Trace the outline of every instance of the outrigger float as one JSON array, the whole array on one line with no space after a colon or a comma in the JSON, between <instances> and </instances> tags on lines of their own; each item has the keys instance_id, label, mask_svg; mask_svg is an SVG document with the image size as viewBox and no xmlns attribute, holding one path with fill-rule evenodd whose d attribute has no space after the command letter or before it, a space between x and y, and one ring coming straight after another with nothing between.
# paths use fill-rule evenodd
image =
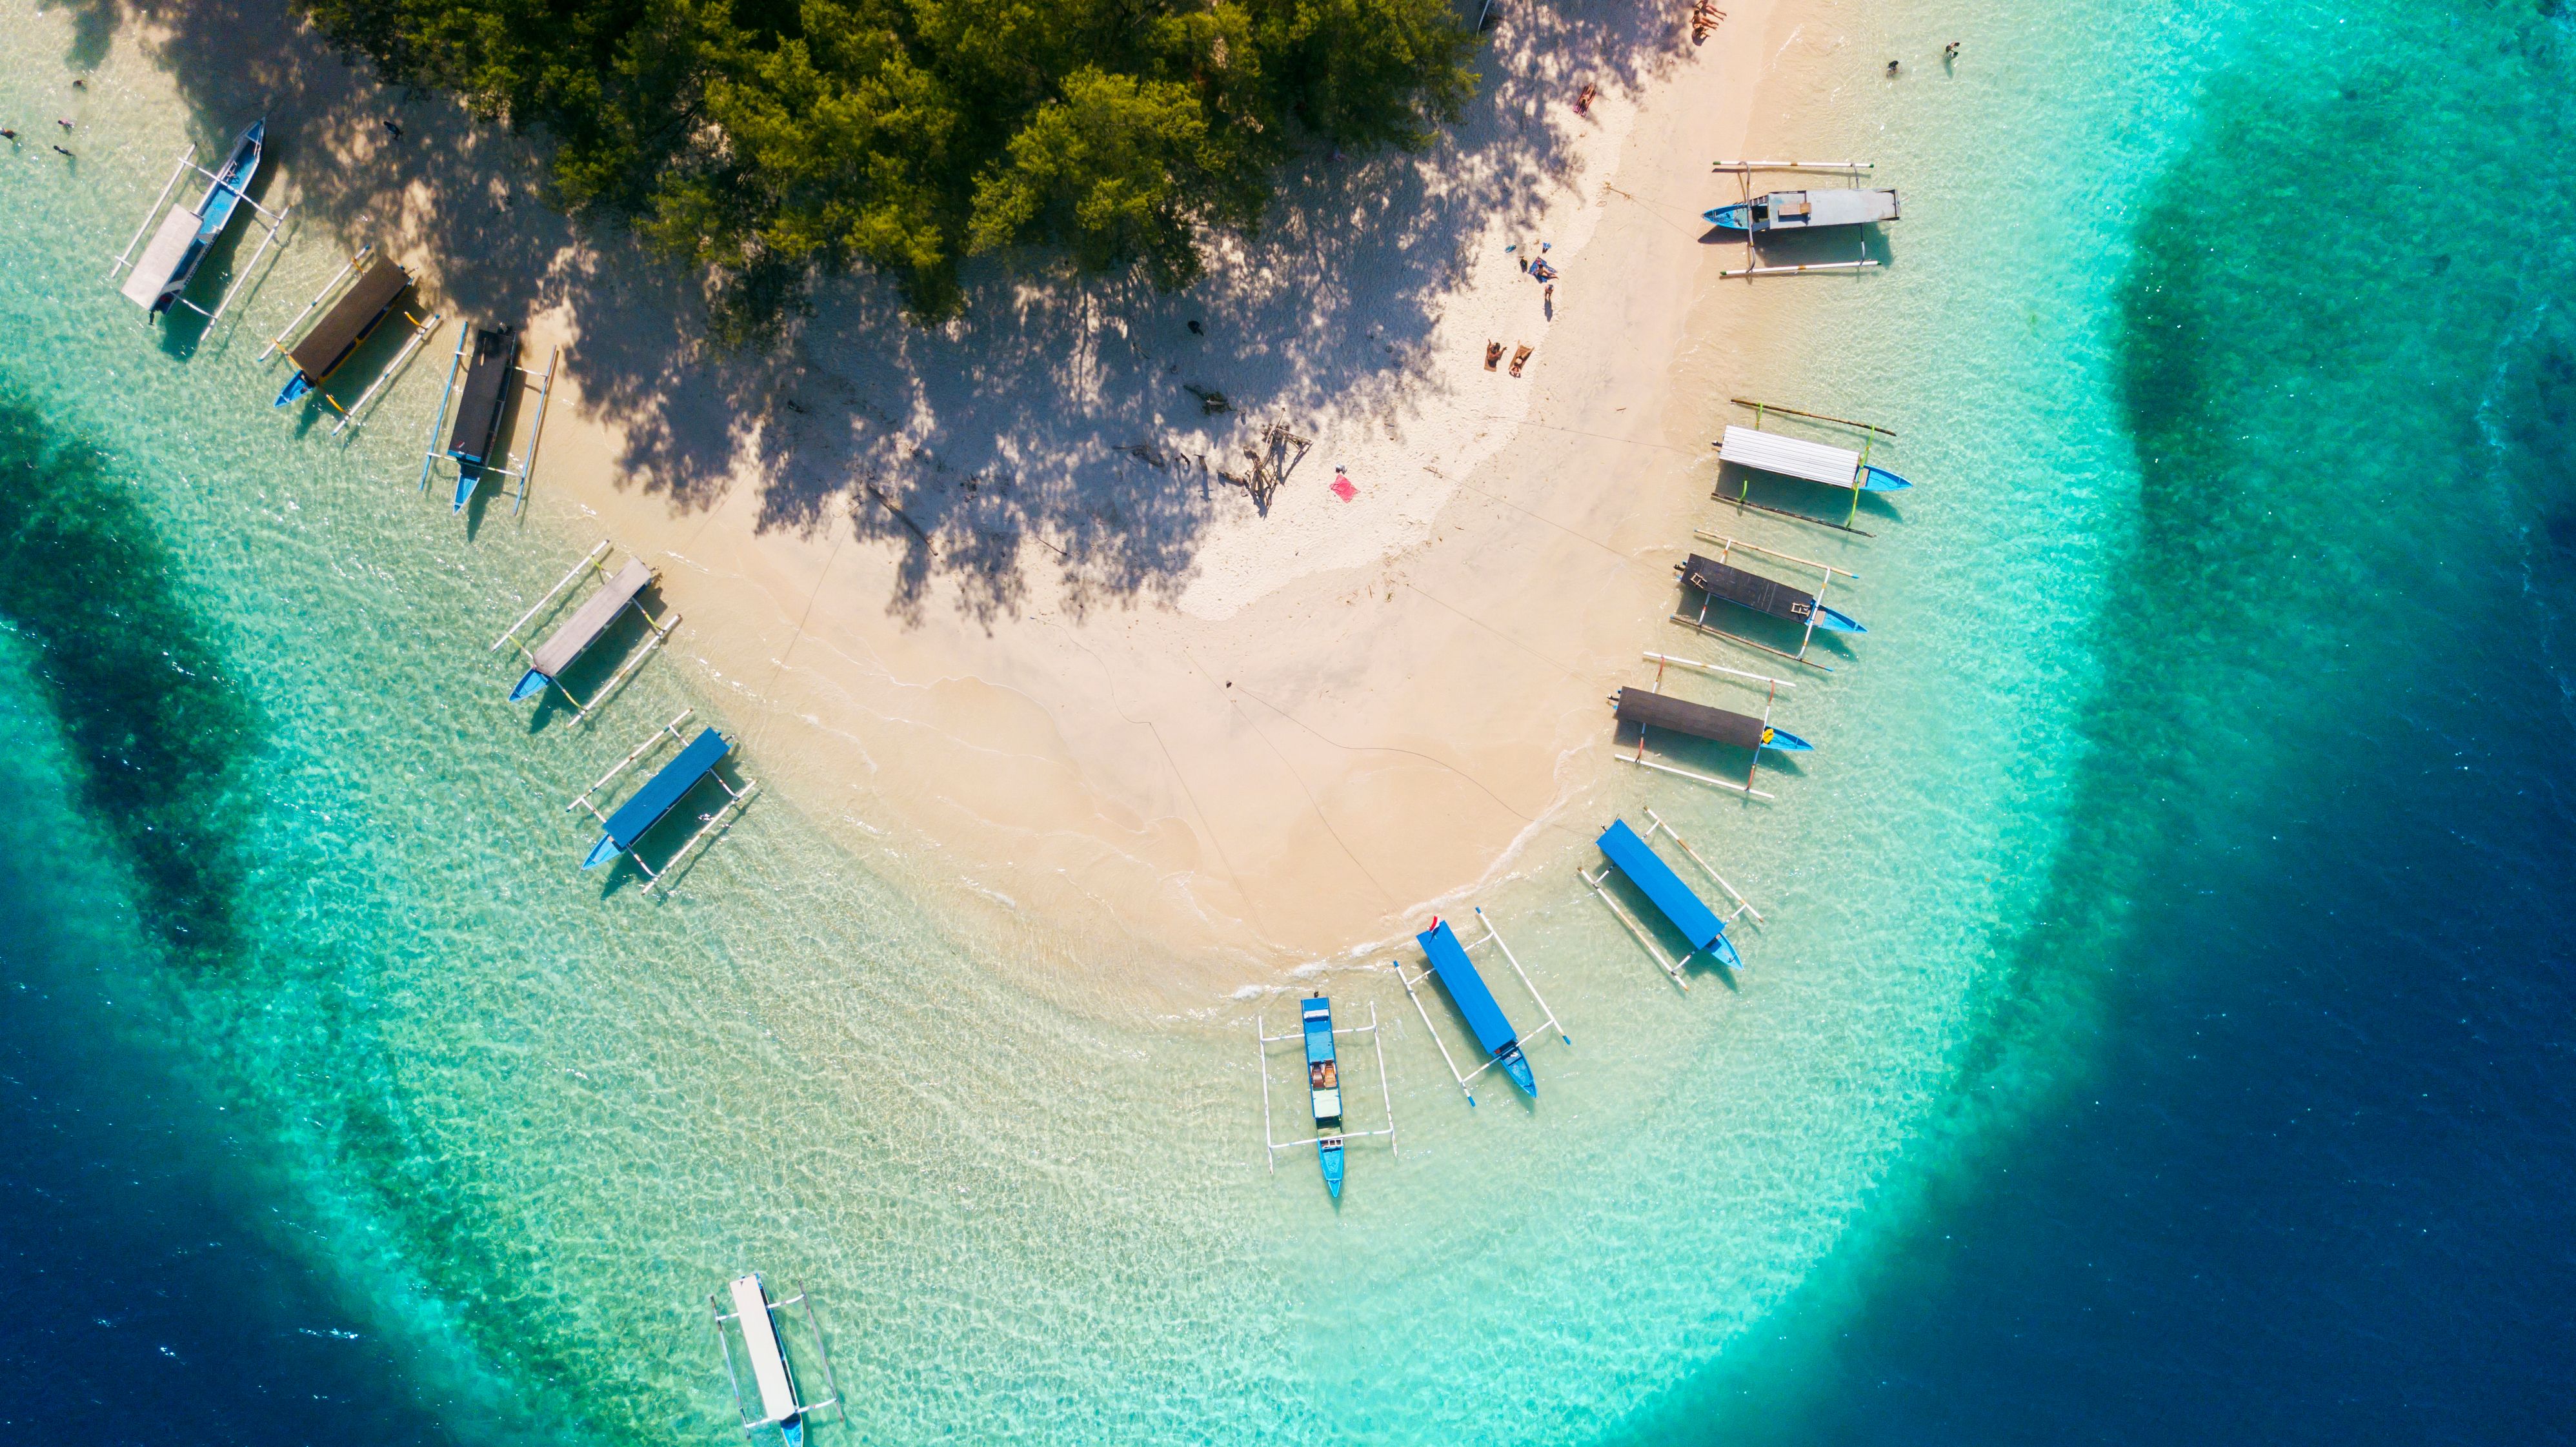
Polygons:
<instances>
[{"instance_id":1,"label":"outrigger float","mask_svg":"<svg viewBox=\"0 0 2576 1447\"><path fill-rule=\"evenodd\" d=\"M1399 1156L1388 1081L1374 1006L1370 1008L1369 1025L1334 1028L1329 998L1317 993L1300 1001L1300 1030L1275 1036L1264 1033L1258 1018L1255 1023L1262 1088L1265 1140L1270 1168L1276 1170L1276 1151L1315 1145L1321 1174L1332 1198L1338 1200L1343 1186L1346 1141L1384 1136ZM1270 1044L1290 1040L1302 1041L1310 1106L1316 1134L1309 1138L1279 1142L1272 1128L1268 1066ZM1343 1093L1345 1082L1335 1042L1337 1036L1367 1035L1375 1055L1387 1125L1383 1130L1352 1131L1345 1128Z\"/></svg>"},{"instance_id":2,"label":"outrigger float","mask_svg":"<svg viewBox=\"0 0 2576 1447\"><path fill-rule=\"evenodd\" d=\"M462 330L447 382L429 430L420 485L427 492L432 470L443 457L457 466L452 509L461 513L485 477L500 477L513 501L513 514L522 509L541 436L561 348L555 348L542 375L517 365L517 332L507 325ZM522 386L534 384L539 394L526 458L497 456L512 378ZM452 400L454 421L443 451L436 442L441 427L449 421Z\"/></svg>"},{"instance_id":3,"label":"outrigger float","mask_svg":"<svg viewBox=\"0 0 2576 1447\"><path fill-rule=\"evenodd\" d=\"M1635 753L1616 755L1631 764L1741 793L1750 798L1770 799L1774 796L1753 786L1761 751L1812 752L1813 744L1770 723L1770 712L1781 688L1794 688L1794 683L1719 665L1650 651L1643 658L1658 665L1654 689L1624 686L1610 698L1618 725L1634 724L1639 729ZM1662 728L1748 751L1747 779L1740 783L1646 758L1647 729ZM1766 685L1763 714L1759 718L1667 696L1660 691L1665 670L1672 667L1745 680Z\"/></svg>"},{"instance_id":4,"label":"outrigger float","mask_svg":"<svg viewBox=\"0 0 2576 1447\"><path fill-rule=\"evenodd\" d=\"M441 321L441 314L433 312L425 320L405 311L402 315L414 330L396 356L352 406L345 408L320 388L378 328L412 284L410 273L389 259L377 256L371 243L352 257L260 354L285 353L294 369L272 405L281 409L308 395L317 396L341 416L333 436L361 423L371 403L400 372ZM299 340L291 340L298 326L336 294L329 309Z\"/></svg>"},{"instance_id":5,"label":"outrigger float","mask_svg":"<svg viewBox=\"0 0 2576 1447\"><path fill-rule=\"evenodd\" d=\"M1868 256L1865 236L1861 256L1853 260L1763 266L1754 239L1764 233L1836 228L1898 219L1898 197L1893 190L1861 188L1861 173L1872 169L1867 161L1724 161L1712 163L1712 172L1737 176L1741 200L1704 211L1703 218L1713 226L1742 232L1747 249L1746 266L1718 272L1719 278L1777 276L1876 269L1881 262ZM1850 187L1775 193L1756 198L1750 190L1750 176L1759 173L1829 173L1849 176Z\"/></svg>"},{"instance_id":6,"label":"outrigger float","mask_svg":"<svg viewBox=\"0 0 2576 1447\"><path fill-rule=\"evenodd\" d=\"M727 1292L733 1311L725 1311L726 1299L711 1293L708 1299L715 1332L746 1438L753 1438L759 1428L774 1427L780 1432L785 1447L803 1447L807 1418L829 1407L839 1423L847 1420L809 1296L802 1292L781 1302L771 1303L760 1273L753 1272L732 1280ZM802 1318L830 1395L819 1402L802 1399L778 1321L789 1320L788 1307L803 1306ZM735 1364L733 1346L724 1327L729 1322L736 1324L762 1416L754 1418Z\"/></svg>"},{"instance_id":7,"label":"outrigger float","mask_svg":"<svg viewBox=\"0 0 2576 1447\"><path fill-rule=\"evenodd\" d=\"M1415 935L1429 967L1409 975L1400 961L1395 963L1396 973L1471 1107L1477 1104L1469 1082L1484 1071L1499 1066L1518 1088L1534 1100L1538 1089L1522 1046L1552 1030L1568 1046L1572 1043L1519 962L1480 907L1473 911L1486 932L1474 942L1461 943L1445 921L1435 918L1430 928ZM1544 1015L1543 1027L1524 1035L1515 1032L1471 959L1470 951L1490 944L1496 946ZM1436 975L1489 1058L1474 1070L1461 1073L1432 1023L1415 986Z\"/></svg>"},{"instance_id":8,"label":"outrigger float","mask_svg":"<svg viewBox=\"0 0 2576 1447\"><path fill-rule=\"evenodd\" d=\"M588 810L604 830L584 859L582 869L592 869L625 855L647 876L646 894L672 880L703 841L724 828L758 788L756 781L747 780L739 791L714 771L733 745L713 728L705 728L693 739L684 740L678 728L694 714L685 709L567 805L567 811ZM701 816L700 828L656 870L632 853L633 847L703 781L711 780L727 795L727 802L713 814ZM613 813L602 813L592 802L593 797L667 739L684 742L684 746Z\"/></svg>"},{"instance_id":9,"label":"outrigger float","mask_svg":"<svg viewBox=\"0 0 2576 1447\"><path fill-rule=\"evenodd\" d=\"M1693 553L1675 569L1683 583L1703 595L1696 618L1676 612L1671 622L1830 674L1834 669L1807 656L1817 630L1855 635L1868 631L1855 618L1823 603L1823 595L1834 576L1857 581L1857 575L1829 564L1778 553L1705 530L1694 530L1696 538L1720 544L1716 559ZM1709 607L1720 600L1756 613L1804 626L1798 649L1793 653L1715 626L1708 621ZM1740 550L1820 570L1814 593L1808 593L1733 565L1731 557Z\"/></svg>"},{"instance_id":10,"label":"outrigger float","mask_svg":"<svg viewBox=\"0 0 2576 1447\"><path fill-rule=\"evenodd\" d=\"M114 281L120 271L128 272L119 293L145 309L148 326L176 303L201 314L211 327L256 273L259 260L278 239L293 210L272 214L244 195L257 172L263 152L265 117L252 122L238 137L219 172L197 167L194 145L185 150L124 251L113 262L105 280ZM245 206L265 223L261 242L212 312L185 300L184 293L202 262L234 218ZM209 181L208 188L195 208L175 207L163 212L182 178L192 170Z\"/></svg>"},{"instance_id":11,"label":"outrigger float","mask_svg":"<svg viewBox=\"0 0 2576 1447\"><path fill-rule=\"evenodd\" d=\"M1728 923L1749 915L1758 927L1764 920L1758 911L1651 808L1646 811L1651 827L1642 837L1622 820L1617 820L1596 839L1607 863L1597 873L1577 872L1677 986L1690 988L1683 970L1689 960L1705 952L1731 970L1742 970L1744 961L1727 935ZM1668 834L1690 859L1734 901L1736 908L1722 916L1686 885L1648 843L1657 832ZM1671 957L1648 929L1606 886L1612 869L1627 879L1687 942L1691 949L1678 960Z\"/></svg>"},{"instance_id":12,"label":"outrigger float","mask_svg":"<svg viewBox=\"0 0 2576 1447\"><path fill-rule=\"evenodd\" d=\"M613 547L604 539L492 645L490 652L514 645L528 664L509 694L512 703L527 701L552 686L576 708L576 722L584 720L619 689L682 620L676 612L657 618L637 596L657 578L654 568L633 556L613 575L602 563ZM581 698L558 680L630 606L642 617L652 635L588 701ZM596 573L603 585L532 651L521 639L521 631L586 573Z\"/></svg>"},{"instance_id":13,"label":"outrigger float","mask_svg":"<svg viewBox=\"0 0 2576 1447\"><path fill-rule=\"evenodd\" d=\"M1911 489L1911 482L1868 461L1870 446L1879 438L1893 440L1896 434L1884 427L1735 397L1734 403L1755 410L1755 426L1728 425L1716 446L1722 463L1849 491L1852 497L1848 518L1841 523L1749 500L1749 477L1734 498L1716 490L1712 496L1736 505L1798 521L1866 536L1872 535L1852 525L1863 492L1887 493ZM1856 429L1862 434L1863 448L1855 450L1763 430L1761 423L1773 412Z\"/></svg>"}]
</instances>

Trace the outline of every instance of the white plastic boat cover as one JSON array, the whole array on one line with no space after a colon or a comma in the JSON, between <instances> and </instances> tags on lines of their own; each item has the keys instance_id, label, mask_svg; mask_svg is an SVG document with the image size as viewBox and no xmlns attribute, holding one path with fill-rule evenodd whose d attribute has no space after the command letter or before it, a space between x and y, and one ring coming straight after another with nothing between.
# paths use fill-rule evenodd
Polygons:
<instances>
[{"instance_id":1,"label":"white plastic boat cover","mask_svg":"<svg viewBox=\"0 0 2576 1447\"><path fill-rule=\"evenodd\" d=\"M1899 219L1897 192L1889 189L1847 188L1809 191L1804 194L1808 203L1806 226L1814 227L1860 224Z\"/></svg>"},{"instance_id":2,"label":"white plastic boat cover","mask_svg":"<svg viewBox=\"0 0 2576 1447\"><path fill-rule=\"evenodd\" d=\"M787 1365L770 1316L770 1308L760 1276L754 1272L731 1282L731 1293L762 1403L763 1423L780 1422L801 1412L788 1376Z\"/></svg>"},{"instance_id":3,"label":"white plastic boat cover","mask_svg":"<svg viewBox=\"0 0 2576 1447\"><path fill-rule=\"evenodd\" d=\"M1337 1089L1320 1089L1311 1091L1312 1113L1317 1120L1336 1119L1341 1116L1341 1091Z\"/></svg>"},{"instance_id":4,"label":"white plastic boat cover","mask_svg":"<svg viewBox=\"0 0 2576 1447\"><path fill-rule=\"evenodd\" d=\"M1737 425L1726 427L1719 454L1725 462L1845 489L1854 488L1860 461L1858 452Z\"/></svg>"},{"instance_id":5,"label":"white plastic boat cover","mask_svg":"<svg viewBox=\"0 0 2576 1447\"><path fill-rule=\"evenodd\" d=\"M555 678L598 638L629 602L653 579L653 570L640 559L632 559L562 624L531 656L531 668L548 678Z\"/></svg>"},{"instance_id":6,"label":"white plastic boat cover","mask_svg":"<svg viewBox=\"0 0 2576 1447\"><path fill-rule=\"evenodd\" d=\"M179 205L167 214L120 289L122 296L140 306L150 308L179 267L201 224L199 215Z\"/></svg>"}]
</instances>

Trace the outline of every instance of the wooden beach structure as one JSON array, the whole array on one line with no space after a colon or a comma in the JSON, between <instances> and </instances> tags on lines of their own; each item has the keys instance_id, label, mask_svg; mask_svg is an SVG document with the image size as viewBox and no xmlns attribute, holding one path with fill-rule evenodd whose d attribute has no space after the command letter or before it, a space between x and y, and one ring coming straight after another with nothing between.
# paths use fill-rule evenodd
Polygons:
<instances>
[{"instance_id":1,"label":"wooden beach structure","mask_svg":"<svg viewBox=\"0 0 2576 1447\"><path fill-rule=\"evenodd\" d=\"M542 374L531 372L517 363L517 330L505 325L461 330L451 371L429 429L419 486L427 492L432 471L443 458L457 468L452 509L460 513L486 477L503 478L505 492L513 498L513 514L523 508L561 350L555 347ZM521 389L533 385L539 395L526 456L500 455L500 436L514 384ZM437 440L443 427L449 433L443 450Z\"/></svg>"},{"instance_id":2,"label":"wooden beach structure","mask_svg":"<svg viewBox=\"0 0 2576 1447\"><path fill-rule=\"evenodd\" d=\"M1740 160L1712 162L1712 173L1735 175L1741 195L1737 204L1709 209L1703 216L1712 226L1743 231L1747 253L1745 267L1719 271L1720 279L1850 272L1879 268L1881 262L1867 255L1866 235L1861 236L1860 254L1855 260L1764 265L1755 238L1766 231L1863 224L1872 221L1897 219L1896 192L1860 189L1862 174L1873 168L1868 161ZM1773 193L1760 199L1766 207L1760 225L1751 224L1757 199L1749 187L1752 176L1767 173L1822 173L1848 176L1849 188ZM1787 204L1792 213L1782 220L1780 197L1798 198ZM1745 225L1720 219L1733 212ZM1886 215L1868 214L1884 208Z\"/></svg>"},{"instance_id":3,"label":"wooden beach structure","mask_svg":"<svg viewBox=\"0 0 2576 1447\"><path fill-rule=\"evenodd\" d=\"M397 263L376 254L372 243L353 256L260 354L284 353L293 369L273 405L282 408L307 395L314 395L340 415L333 436L360 424L371 404L404 368L442 320L434 311L425 319L406 311L401 314L413 330L395 357L352 405L345 407L322 389L332 375L370 338L413 284L411 274ZM296 330L328 301L330 307L299 337Z\"/></svg>"},{"instance_id":4,"label":"wooden beach structure","mask_svg":"<svg viewBox=\"0 0 2576 1447\"><path fill-rule=\"evenodd\" d=\"M703 728L694 739L684 739L679 727L694 714L686 708L567 805L567 811L587 810L604 831L583 860L583 870L595 868L626 855L647 878L646 895L667 885L705 840L724 829L757 790L757 782L748 780L737 790L715 771L734 746L713 728ZM632 853L635 845L703 782L712 781L728 798L714 813L700 816L700 826L658 871ZM683 747L612 813L603 813L593 802L594 797L667 739L683 743Z\"/></svg>"},{"instance_id":5,"label":"wooden beach structure","mask_svg":"<svg viewBox=\"0 0 2576 1447\"><path fill-rule=\"evenodd\" d=\"M264 151L264 116L245 128L228 152L219 171L198 166L193 143L185 149L124 250L113 261L105 279L113 283L125 272L120 294L144 309L147 327L175 304L203 315L211 327L251 281L263 256L277 242L293 211L271 213L245 195L256 174ZM185 299L184 293L203 260L244 207L262 223L264 235L247 263L211 312ZM194 207L171 205L182 179L192 171L207 180L207 189Z\"/></svg>"},{"instance_id":6,"label":"wooden beach structure","mask_svg":"<svg viewBox=\"0 0 2576 1447\"><path fill-rule=\"evenodd\" d=\"M1648 808L1650 828L1642 837L1623 820L1616 820L1595 840L1606 862L1597 873L1578 870L1578 874L1676 985L1688 990L1685 967L1690 959L1705 953L1732 970L1740 970L1744 963L1727 934L1728 924L1747 915L1758 925L1764 923L1761 914L1660 816ZM1665 834L1734 901L1734 909L1722 915L1699 897L1649 845L1653 835ZM1607 888L1613 869L1630 882L1661 918L1682 935L1690 950L1674 959L1655 938L1653 932Z\"/></svg>"},{"instance_id":7,"label":"wooden beach structure","mask_svg":"<svg viewBox=\"0 0 2576 1447\"><path fill-rule=\"evenodd\" d=\"M847 1419L809 1295L801 1291L784 1301L771 1303L760 1272L752 1272L732 1280L723 1296L711 1292L708 1298L715 1334L746 1437L755 1440L759 1429L776 1428L786 1447L802 1447L808 1417L829 1408L838 1423ZM797 1321L800 1316L829 1394L820 1401L808 1401L802 1396L780 1323ZM742 1340L743 1369L737 1369L733 1337ZM743 1391L742 1370L749 1371L754 1391L748 1398ZM791 1307L803 1307L802 1313L790 1315Z\"/></svg>"},{"instance_id":8,"label":"wooden beach structure","mask_svg":"<svg viewBox=\"0 0 2576 1447\"><path fill-rule=\"evenodd\" d=\"M614 695L682 620L676 612L657 617L637 596L658 577L654 568L634 556L613 574L603 565L613 546L604 539L492 645L490 652L514 646L526 661L526 669L510 691L510 702L524 702L551 686L576 708L576 721L583 720ZM587 701L558 680L593 645L630 606L643 618L652 636ZM586 574L596 574L602 586L564 619L544 641L531 650L521 636L523 630Z\"/></svg>"},{"instance_id":9,"label":"wooden beach structure","mask_svg":"<svg viewBox=\"0 0 2576 1447\"><path fill-rule=\"evenodd\" d=\"M1266 1154L1271 1169L1275 1172L1277 1151L1312 1145L1317 1149L1319 1168L1331 1198L1338 1200L1343 1187L1346 1142L1384 1136L1395 1154L1400 1154L1392 1112L1391 1097L1374 1004L1370 1008L1367 1026L1335 1027L1329 998L1317 993L1300 1000L1300 1029L1273 1036L1256 1017L1257 1063L1261 1079ZM1291 1039L1301 1043L1314 1136L1280 1141L1273 1126L1268 1062L1270 1045ZM1382 1130L1353 1131L1346 1128L1344 1094L1347 1084L1336 1043L1337 1038L1367 1036L1375 1057L1386 1123Z\"/></svg>"},{"instance_id":10,"label":"wooden beach structure","mask_svg":"<svg viewBox=\"0 0 2576 1447\"><path fill-rule=\"evenodd\" d=\"M1825 604L1822 597L1835 576L1857 581L1858 575L1832 565L1769 550L1703 529L1694 529L1695 538L1720 545L1714 559L1694 552L1675 569L1683 584L1701 594L1701 605L1696 617L1676 612L1670 620L1697 631L1830 674L1832 667L1807 656L1817 630L1856 635L1868 630L1851 616ZM1803 627L1797 651L1784 650L1711 624L1709 609L1719 601ZM1735 565L1733 558L1739 550L1819 570L1813 592L1806 592Z\"/></svg>"},{"instance_id":11,"label":"wooden beach structure","mask_svg":"<svg viewBox=\"0 0 2576 1447\"><path fill-rule=\"evenodd\" d=\"M1872 445L1880 439L1893 440L1897 434L1881 426L1737 397L1732 402L1755 411L1754 426L1728 425L1718 443L1720 462L1746 470L1799 480L1850 492L1852 500L1844 522L1751 501L1749 476L1733 498L1719 487L1711 495L1738 507L1864 536L1872 535L1854 525L1862 492L1887 493L1911 489L1910 481L1869 461ZM1775 413L1857 430L1862 444L1857 450L1765 430L1761 423Z\"/></svg>"},{"instance_id":12,"label":"wooden beach structure","mask_svg":"<svg viewBox=\"0 0 2576 1447\"><path fill-rule=\"evenodd\" d=\"M1643 659L1658 665L1653 689L1623 687L1610 696L1617 725L1635 725L1639 732L1634 753L1614 755L1631 764L1766 800L1775 796L1753 787L1761 751L1811 752L1813 744L1772 724L1769 716L1781 688L1794 688L1794 683L1702 661L1648 651ZM1646 758L1647 731L1651 728L1661 728L1747 751L1747 774L1742 784ZM1666 669L1676 667L1709 675L1750 681L1767 687L1761 716L1757 717L1690 702L1660 692Z\"/></svg>"},{"instance_id":13,"label":"wooden beach structure","mask_svg":"<svg viewBox=\"0 0 2576 1447\"><path fill-rule=\"evenodd\" d=\"M1435 918L1430 928L1415 936L1426 958L1426 968L1409 974L1401 962L1395 962L1396 973L1471 1108L1476 1105L1471 1083L1475 1077L1498 1066L1517 1087L1534 1099L1538 1089L1522 1046L1548 1032L1556 1033L1566 1046L1572 1043L1517 958L1479 906L1473 912L1486 933L1471 942L1461 942L1443 919ZM1494 946L1521 981L1544 1018L1542 1026L1524 1035L1515 1032L1471 958L1471 950ZM1462 1073L1433 1025L1416 987L1436 976L1488 1058L1473 1070Z\"/></svg>"}]
</instances>

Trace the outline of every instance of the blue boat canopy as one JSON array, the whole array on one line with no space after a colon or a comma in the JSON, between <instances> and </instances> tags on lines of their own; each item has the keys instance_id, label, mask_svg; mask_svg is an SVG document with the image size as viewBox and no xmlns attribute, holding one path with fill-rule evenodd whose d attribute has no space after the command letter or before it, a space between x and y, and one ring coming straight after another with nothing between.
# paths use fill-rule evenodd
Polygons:
<instances>
[{"instance_id":1,"label":"blue boat canopy","mask_svg":"<svg viewBox=\"0 0 2576 1447\"><path fill-rule=\"evenodd\" d=\"M1336 1059L1331 1022L1329 1000L1317 995L1302 1001L1302 1024L1306 1058L1310 1065Z\"/></svg>"},{"instance_id":2,"label":"blue boat canopy","mask_svg":"<svg viewBox=\"0 0 2576 1447\"><path fill-rule=\"evenodd\" d=\"M1612 865L1628 878L1686 938L1694 951L1710 950L1723 939L1725 924L1623 820L1614 822L1598 839L1596 843Z\"/></svg>"},{"instance_id":3,"label":"blue boat canopy","mask_svg":"<svg viewBox=\"0 0 2576 1447\"><path fill-rule=\"evenodd\" d=\"M1430 929L1417 934L1416 940L1471 1030L1488 1053L1497 1055L1516 1045L1518 1037L1467 954L1445 921L1436 921Z\"/></svg>"},{"instance_id":4,"label":"blue boat canopy","mask_svg":"<svg viewBox=\"0 0 2576 1447\"><path fill-rule=\"evenodd\" d=\"M714 728L706 728L605 821L603 838L585 863L586 869L627 850L669 811L729 753L731 745Z\"/></svg>"}]
</instances>

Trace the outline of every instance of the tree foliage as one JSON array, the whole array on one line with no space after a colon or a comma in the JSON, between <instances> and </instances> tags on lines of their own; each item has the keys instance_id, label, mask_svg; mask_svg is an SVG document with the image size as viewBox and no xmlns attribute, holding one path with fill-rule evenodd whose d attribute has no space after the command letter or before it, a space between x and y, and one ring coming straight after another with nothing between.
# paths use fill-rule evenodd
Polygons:
<instances>
[{"instance_id":1,"label":"tree foliage","mask_svg":"<svg viewBox=\"0 0 2576 1447\"><path fill-rule=\"evenodd\" d=\"M320 31L371 60L387 81L456 91L476 113L550 137L554 194L568 210L623 214L658 248L712 275L719 331L748 340L794 307L817 270L866 266L898 276L917 315L953 311L963 257L1047 245L1095 273L1140 265L1167 287L1196 276L1209 233L1256 226L1280 165L1302 144L1419 148L1456 115L1476 81L1468 65L1475 41L1446 0L298 0Z\"/></svg>"}]
</instances>

